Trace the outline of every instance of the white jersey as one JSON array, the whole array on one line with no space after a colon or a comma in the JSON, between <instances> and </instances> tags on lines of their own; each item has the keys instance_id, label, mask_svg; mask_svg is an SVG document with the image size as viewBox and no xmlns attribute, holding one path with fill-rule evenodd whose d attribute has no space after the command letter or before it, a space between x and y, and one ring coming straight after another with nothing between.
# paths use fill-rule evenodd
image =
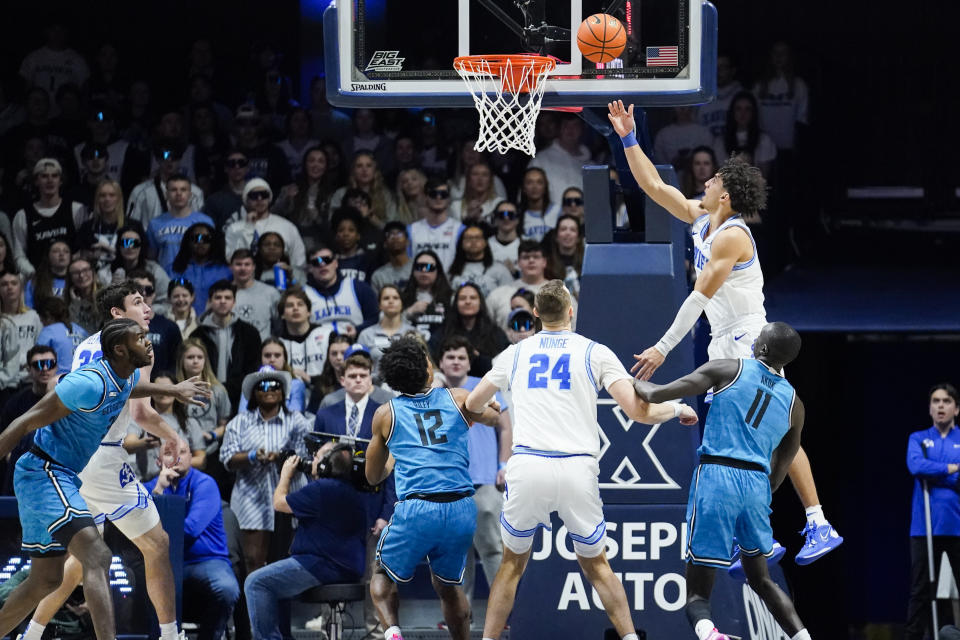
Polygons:
<instances>
[{"instance_id":1,"label":"white jersey","mask_svg":"<svg viewBox=\"0 0 960 640\"><path fill-rule=\"evenodd\" d=\"M748 261L736 264L732 271L707 304L705 310L711 326L713 336L720 336L744 326L762 325L766 323L763 289L764 281L755 243L750 230L739 215L727 219L715 230L711 232L708 214L703 214L692 225L692 233L694 245L694 265L698 277L711 257L712 242L721 231L733 227L739 227L747 234L753 247L753 256Z\"/></svg>"},{"instance_id":2,"label":"white jersey","mask_svg":"<svg viewBox=\"0 0 960 640\"><path fill-rule=\"evenodd\" d=\"M588 454L596 457L600 451L599 426L597 420L597 398L599 391L622 379L632 380L623 365L608 347L569 331L543 331L507 348L495 361L486 378L499 388L512 392L513 447L531 449L544 455L565 454Z\"/></svg>"},{"instance_id":3,"label":"white jersey","mask_svg":"<svg viewBox=\"0 0 960 640\"><path fill-rule=\"evenodd\" d=\"M128 457L126 450L120 445L127 434L131 419L130 414L130 403L127 402L101 441L101 446L88 463L84 470L95 469L100 466L101 456L106 454L120 462L125 462ZM103 356L100 339L102 332L98 332L86 338L75 350L71 370L76 370Z\"/></svg>"},{"instance_id":4,"label":"white jersey","mask_svg":"<svg viewBox=\"0 0 960 640\"><path fill-rule=\"evenodd\" d=\"M457 243L464 228L463 223L449 216L445 221L436 226L431 226L424 218L409 225L407 229L410 241L408 255L413 258L422 250L433 250L437 255L445 271L449 271L455 257Z\"/></svg>"}]
</instances>

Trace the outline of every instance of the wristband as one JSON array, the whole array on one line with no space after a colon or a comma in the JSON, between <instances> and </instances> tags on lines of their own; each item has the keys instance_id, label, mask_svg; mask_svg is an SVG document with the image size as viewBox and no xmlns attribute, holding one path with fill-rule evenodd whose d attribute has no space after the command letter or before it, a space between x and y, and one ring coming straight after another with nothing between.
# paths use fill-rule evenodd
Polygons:
<instances>
[{"instance_id":1,"label":"wristband","mask_svg":"<svg viewBox=\"0 0 960 640\"><path fill-rule=\"evenodd\" d=\"M218 439L215 430L211 430L206 433L210 436L210 437L212 441L216 441Z\"/></svg>"},{"instance_id":2,"label":"wristband","mask_svg":"<svg viewBox=\"0 0 960 640\"><path fill-rule=\"evenodd\" d=\"M251 464L255 462L256 462L257 454L256 450L250 450L248 453L248 459Z\"/></svg>"},{"instance_id":3,"label":"wristband","mask_svg":"<svg viewBox=\"0 0 960 640\"><path fill-rule=\"evenodd\" d=\"M636 137L635 131L630 131L626 136L622 136L621 139L624 149L634 146L639 144Z\"/></svg>"},{"instance_id":4,"label":"wristband","mask_svg":"<svg viewBox=\"0 0 960 640\"><path fill-rule=\"evenodd\" d=\"M498 464L498 471L501 470L505 469L507 465L507 462L501 461L499 461Z\"/></svg>"},{"instance_id":5,"label":"wristband","mask_svg":"<svg viewBox=\"0 0 960 640\"><path fill-rule=\"evenodd\" d=\"M679 417L682 411L683 406L682 403L675 401L669 401L666 403L673 407L674 411L674 418Z\"/></svg>"}]
</instances>

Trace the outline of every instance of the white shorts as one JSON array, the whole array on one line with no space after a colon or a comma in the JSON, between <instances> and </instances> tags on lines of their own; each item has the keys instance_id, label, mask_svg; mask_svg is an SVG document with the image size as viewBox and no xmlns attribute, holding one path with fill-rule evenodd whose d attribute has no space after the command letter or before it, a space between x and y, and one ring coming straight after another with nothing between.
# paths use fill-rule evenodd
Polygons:
<instances>
[{"instance_id":1,"label":"white shorts","mask_svg":"<svg viewBox=\"0 0 960 640\"><path fill-rule=\"evenodd\" d=\"M753 359L753 346L764 325L762 324L755 327L749 326L729 331L721 335L712 337L707 349L708 355L708 360L729 359ZM707 391L704 402L709 403L713 401L713 387Z\"/></svg>"},{"instance_id":2,"label":"white shorts","mask_svg":"<svg viewBox=\"0 0 960 640\"><path fill-rule=\"evenodd\" d=\"M128 539L132 540L150 531L160 522L159 514L151 496L142 484L138 481L134 472L126 461L126 451L117 446L118 451L112 451L113 447L101 446L80 474L82 484L79 490L98 526L102 527L105 519L109 519Z\"/></svg>"},{"instance_id":3,"label":"white shorts","mask_svg":"<svg viewBox=\"0 0 960 640\"><path fill-rule=\"evenodd\" d=\"M596 557L605 550L606 528L599 491L598 477L599 469L597 460L592 456L550 457L539 455L514 453L507 464L505 497L501 519L501 536L505 546L515 553L524 554L532 548L534 534L540 526L550 530L550 514L556 511L566 527L577 555L588 558Z\"/></svg>"}]
</instances>

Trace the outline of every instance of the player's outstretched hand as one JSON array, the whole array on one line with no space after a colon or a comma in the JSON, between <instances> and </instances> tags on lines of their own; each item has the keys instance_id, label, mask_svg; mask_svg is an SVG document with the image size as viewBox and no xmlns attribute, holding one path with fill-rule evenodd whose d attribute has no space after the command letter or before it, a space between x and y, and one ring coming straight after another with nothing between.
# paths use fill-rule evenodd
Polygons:
<instances>
[{"instance_id":1,"label":"player's outstretched hand","mask_svg":"<svg viewBox=\"0 0 960 640\"><path fill-rule=\"evenodd\" d=\"M176 392L176 399L185 404L189 404L202 407L206 407L206 403L199 398L212 398L212 393L210 384L200 379L200 376L194 376L173 386Z\"/></svg>"},{"instance_id":2,"label":"player's outstretched hand","mask_svg":"<svg viewBox=\"0 0 960 640\"><path fill-rule=\"evenodd\" d=\"M685 404L681 404L681 412L678 419L682 425L689 426L696 424L698 421L698 417L695 411L689 406Z\"/></svg>"},{"instance_id":3,"label":"player's outstretched hand","mask_svg":"<svg viewBox=\"0 0 960 640\"><path fill-rule=\"evenodd\" d=\"M622 137L627 135L635 130L634 109L633 103L628 108L624 108L622 100L618 100L608 104L608 118L617 134Z\"/></svg>"},{"instance_id":4,"label":"player's outstretched hand","mask_svg":"<svg viewBox=\"0 0 960 640\"><path fill-rule=\"evenodd\" d=\"M634 354L633 356L637 362L631 367L630 372L634 374L637 379L644 380L649 380L657 369L663 364L665 357L661 352L654 347L649 347L640 354Z\"/></svg>"}]
</instances>

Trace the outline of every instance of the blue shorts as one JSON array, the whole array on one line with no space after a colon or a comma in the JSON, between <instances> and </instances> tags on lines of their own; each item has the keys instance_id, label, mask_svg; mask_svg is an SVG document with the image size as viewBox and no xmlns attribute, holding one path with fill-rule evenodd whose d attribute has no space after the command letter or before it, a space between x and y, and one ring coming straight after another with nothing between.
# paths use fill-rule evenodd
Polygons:
<instances>
[{"instance_id":1,"label":"blue shorts","mask_svg":"<svg viewBox=\"0 0 960 640\"><path fill-rule=\"evenodd\" d=\"M57 555L65 553L69 543L75 533L86 526L95 526L91 513L79 492L80 480L72 470L42 459L29 451L17 461L14 476L14 484L22 530L22 550L32 556Z\"/></svg>"},{"instance_id":2,"label":"blue shorts","mask_svg":"<svg viewBox=\"0 0 960 640\"><path fill-rule=\"evenodd\" d=\"M433 573L440 581L451 584L461 584L468 551L472 550L474 533L476 528L476 504L471 496L453 502L445 503L432 502L418 499L407 499L397 503L392 518L381 534L377 549L377 559L379 564L395 582L409 582L413 578L417 564L426 557Z\"/></svg>"},{"instance_id":3,"label":"blue shorts","mask_svg":"<svg viewBox=\"0 0 960 640\"><path fill-rule=\"evenodd\" d=\"M730 566L735 537L743 555L752 556L760 554L769 556L772 552L773 537L769 519L771 492L768 474L761 471L740 469L716 464L701 464L695 468L688 502L686 518L688 525L686 558L690 563L709 566L724 567Z\"/></svg>"}]
</instances>

